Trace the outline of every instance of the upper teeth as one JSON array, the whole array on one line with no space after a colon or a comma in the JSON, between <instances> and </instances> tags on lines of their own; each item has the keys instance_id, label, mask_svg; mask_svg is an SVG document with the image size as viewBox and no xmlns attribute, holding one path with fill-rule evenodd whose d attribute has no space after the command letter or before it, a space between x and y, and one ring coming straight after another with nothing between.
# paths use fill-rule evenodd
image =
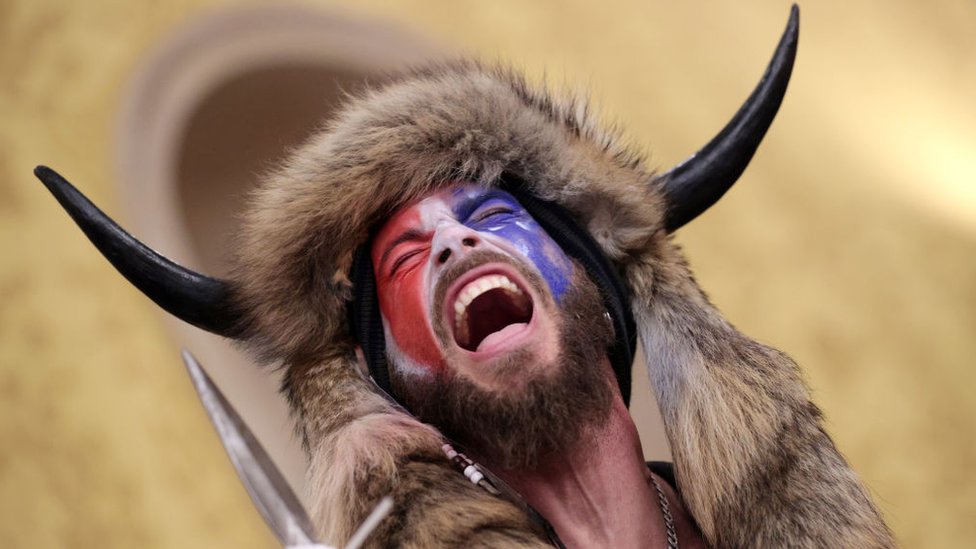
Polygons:
<instances>
[{"instance_id":1,"label":"upper teeth","mask_svg":"<svg viewBox=\"0 0 976 549\"><path fill-rule=\"evenodd\" d=\"M521 294L522 292L517 285L504 275L488 275L479 278L467 284L460 292L454 304L454 308L456 313L455 320L455 324L456 328L461 328L466 315L467 308L474 299L488 291L498 288L502 288L515 294Z\"/></svg>"}]
</instances>

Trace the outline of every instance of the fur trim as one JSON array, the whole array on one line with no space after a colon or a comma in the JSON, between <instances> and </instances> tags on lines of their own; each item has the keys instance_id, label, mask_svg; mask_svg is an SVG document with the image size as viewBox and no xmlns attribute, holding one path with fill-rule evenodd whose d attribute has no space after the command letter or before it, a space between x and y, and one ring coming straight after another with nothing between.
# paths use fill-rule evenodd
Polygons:
<instances>
[{"instance_id":1,"label":"fur trim","mask_svg":"<svg viewBox=\"0 0 976 549\"><path fill-rule=\"evenodd\" d=\"M717 547L894 547L892 536L864 487L823 430L821 412L809 399L809 392L795 363L785 354L747 338L730 325L710 303L694 279L678 247L664 234L658 236L644 265L632 265L628 277L634 288L634 308L652 382L655 388L675 462L676 476L686 505L710 543Z\"/></svg>"}]
</instances>

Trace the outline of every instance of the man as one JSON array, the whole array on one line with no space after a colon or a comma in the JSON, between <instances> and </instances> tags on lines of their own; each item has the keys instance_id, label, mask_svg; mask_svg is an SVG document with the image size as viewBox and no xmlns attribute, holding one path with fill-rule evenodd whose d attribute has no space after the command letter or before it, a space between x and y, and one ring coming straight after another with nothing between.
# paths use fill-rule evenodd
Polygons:
<instances>
[{"instance_id":1,"label":"man","mask_svg":"<svg viewBox=\"0 0 976 549\"><path fill-rule=\"evenodd\" d=\"M466 62L432 67L407 75L358 99L268 178L245 217L232 278L215 280L177 266L132 239L54 173L40 168L38 174L100 249L128 279L167 310L204 329L241 340L263 360L286 367L284 386L310 457L309 485L321 531L330 542L342 543L382 495L393 494L397 508L372 540L377 547L540 546L547 534L519 499L495 497L500 485L444 446L444 434L460 441L521 493L571 546L663 546L670 527L683 546L698 543L690 515L711 546L886 547L893 541L867 493L820 426L820 416L790 359L747 338L729 325L705 298L669 235L713 204L743 171L780 105L796 53L796 9L764 79L734 119L691 160L656 178L615 135L601 130L580 101L560 100L532 89L515 74ZM640 447L626 412L635 333L643 343L675 460L677 493L642 466ZM386 392L444 433L403 412L382 394Z\"/></svg>"}]
</instances>

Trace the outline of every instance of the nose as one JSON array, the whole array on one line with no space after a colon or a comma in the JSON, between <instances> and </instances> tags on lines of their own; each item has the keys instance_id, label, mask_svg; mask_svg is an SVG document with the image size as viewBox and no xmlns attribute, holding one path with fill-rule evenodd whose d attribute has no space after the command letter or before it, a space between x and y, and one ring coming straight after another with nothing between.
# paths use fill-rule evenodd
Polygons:
<instances>
[{"instance_id":1,"label":"nose","mask_svg":"<svg viewBox=\"0 0 976 549\"><path fill-rule=\"evenodd\" d=\"M457 260L482 246L482 240L478 233L465 225L455 222L447 222L438 227L433 238L434 261L437 266L444 266L453 260Z\"/></svg>"}]
</instances>

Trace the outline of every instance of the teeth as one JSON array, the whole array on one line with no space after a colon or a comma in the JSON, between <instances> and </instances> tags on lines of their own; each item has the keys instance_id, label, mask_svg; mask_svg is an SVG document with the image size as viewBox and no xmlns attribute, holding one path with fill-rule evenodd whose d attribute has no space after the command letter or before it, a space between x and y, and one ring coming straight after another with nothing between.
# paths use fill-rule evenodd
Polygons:
<instances>
[{"instance_id":1,"label":"teeth","mask_svg":"<svg viewBox=\"0 0 976 549\"><path fill-rule=\"evenodd\" d=\"M459 294L454 304L455 314L455 328L458 333L463 339L467 338L466 310L472 301L484 293L497 288L502 288L509 292L517 295L522 293L518 286L507 277L503 275L488 275L477 279L467 284Z\"/></svg>"}]
</instances>

